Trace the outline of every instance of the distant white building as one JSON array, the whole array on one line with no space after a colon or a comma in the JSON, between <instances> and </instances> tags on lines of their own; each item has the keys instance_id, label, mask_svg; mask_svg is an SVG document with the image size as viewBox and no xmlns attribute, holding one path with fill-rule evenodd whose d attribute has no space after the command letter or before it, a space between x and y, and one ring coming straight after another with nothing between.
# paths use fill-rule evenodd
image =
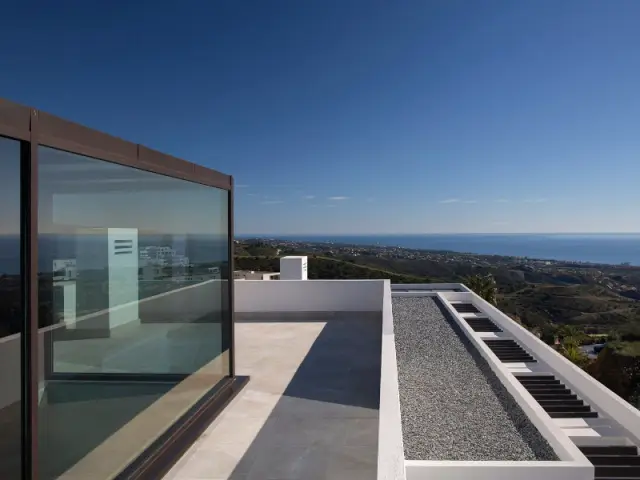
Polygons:
<instances>
[{"instance_id":1,"label":"distant white building","mask_svg":"<svg viewBox=\"0 0 640 480\"><path fill-rule=\"evenodd\" d=\"M57 281L74 280L77 276L77 264L76 259L54 259L53 262L53 279Z\"/></svg>"},{"instance_id":2,"label":"distant white building","mask_svg":"<svg viewBox=\"0 0 640 480\"><path fill-rule=\"evenodd\" d=\"M161 266L188 266L190 262L187 256L177 253L173 248L164 246L148 246L140 248L139 253L141 266L150 265Z\"/></svg>"},{"instance_id":3,"label":"distant white building","mask_svg":"<svg viewBox=\"0 0 640 480\"><path fill-rule=\"evenodd\" d=\"M280 278L280 272L268 272L250 271L246 271L240 270L238 271L234 271L234 280L276 280Z\"/></svg>"},{"instance_id":4,"label":"distant white building","mask_svg":"<svg viewBox=\"0 0 640 480\"><path fill-rule=\"evenodd\" d=\"M142 279L147 280L151 280L163 277L167 273L163 270L169 266L172 271L170 276L177 281L183 280L186 275L186 269L190 263L189 258L182 254L177 253L175 249L167 246L147 246L139 249L139 262Z\"/></svg>"}]
</instances>

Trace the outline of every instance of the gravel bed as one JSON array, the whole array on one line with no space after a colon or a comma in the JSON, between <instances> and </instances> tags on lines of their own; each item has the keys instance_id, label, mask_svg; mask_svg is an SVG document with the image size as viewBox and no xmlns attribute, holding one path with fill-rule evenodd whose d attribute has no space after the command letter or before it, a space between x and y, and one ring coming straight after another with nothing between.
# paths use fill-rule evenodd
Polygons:
<instances>
[{"instance_id":1,"label":"gravel bed","mask_svg":"<svg viewBox=\"0 0 640 480\"><path fill-rule=\"evenodd\" d=\"M446 311L434 297L396 297L392 299L405 458L411 460L456 460L465 461L510 460L514 461L539 460L557 460L555 453L497 378L486 362L455 324L447 318Z\"/></svg>"}]
</instances>

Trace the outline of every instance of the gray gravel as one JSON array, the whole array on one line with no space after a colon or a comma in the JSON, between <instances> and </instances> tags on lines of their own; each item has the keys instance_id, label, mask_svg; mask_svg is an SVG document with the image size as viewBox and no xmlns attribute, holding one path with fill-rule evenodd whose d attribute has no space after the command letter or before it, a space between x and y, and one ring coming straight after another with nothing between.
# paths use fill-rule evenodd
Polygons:
<instances>
[{"instance_id":1,"label":"gray gravel","mask_svg":"<svg viewBox=\"0 0 640 480\"><path fill-rule=\"evenodd\" d=\"M405 458L412 460L557 460L555 453L522 411L513 398L493 373L489 366L460 330L446 318L437 300L431 297L396 297L392 300L399 381Z\"/></svg>"}]
</instances>

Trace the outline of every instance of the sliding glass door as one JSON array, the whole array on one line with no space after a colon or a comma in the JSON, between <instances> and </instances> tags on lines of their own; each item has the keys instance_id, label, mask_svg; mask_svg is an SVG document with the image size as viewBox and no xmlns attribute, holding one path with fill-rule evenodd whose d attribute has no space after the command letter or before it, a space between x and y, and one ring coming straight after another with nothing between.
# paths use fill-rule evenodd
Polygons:
<instances>
[{"instance_id":1,"label":"sliding glass door","mask_svg":"<svg viewBox=\"0 0 640 480\"><path fill-rule=\"evenodd\" d=\"M224 338L230 318L227 286L229 263L227 191L42 146L39 150L38 221L39 319L42 338L41 351L45 369L41 384L38 425L40 479L47 480L66 474L74 478L108 479L126 466L230 373L228 343Z\"/></svg>"}]
</instances>

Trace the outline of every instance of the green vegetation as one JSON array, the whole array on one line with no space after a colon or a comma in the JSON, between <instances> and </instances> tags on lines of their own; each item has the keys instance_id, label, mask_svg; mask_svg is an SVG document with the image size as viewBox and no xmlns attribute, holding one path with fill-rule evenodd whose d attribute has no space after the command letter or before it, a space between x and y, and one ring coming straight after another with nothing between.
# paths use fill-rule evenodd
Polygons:
<instances>
[{"instance_id":1,"label":"green vegetation","mask_svg":"<svg viewBox=\"0 0 640 480\"><path fill-rule=\"evenodd\" d=\"M630 291L619 293L593 283L588 276L571 275L561 272L555 275L545 272L533 272L497 267L477 267L465 262L440 262L424 259L400 259L370 255L347 256L343 255L338 258L355 264L374 267L401 274L429 277L435 282L462 282L477 292L482 290L480 278L492 278L495 282L497 306L512 318L516 319L529 329L537 329L542 333L548 325L575 325L583 332L598 336L605 336L633 325L640 325L640 301L634 298L635 292ZM640 288L640 273L625 273L625 281ZM617 280L616 269L612 267L611 277ZM485 299L485 294L478 293Z\"/></svg>"},{"instance_id":2,"label":"green vegetation","mask_svg":"<svg viewBox=\"0 0 640 480\"><path fill-rule=\"evenodd\" d=\"M237 270L243 270L267 272L279 272L279 257L261 256L236 256L234 259L234 268Z\"/></svg>"},{"instance_id":3,"label":"green vegetation","mask_svg":"<svg viewBox=\"0 0 640 480\"><path fill-rule=\"evenodd\" d=\"M463 282L464 284L479 296L488 302L494 305L497 305L497 287L495 279L491 274L486 275L471 275L465 278Z\"/></svg>"},{"instance_id":4,"label":"green vegetation","mask_svg":"<svg viewBox=\"0 0 640 480\"><path fill-rule=\"evenodd\" d=\"M591 333L606 333L613 327L620 327L633 323L640 323L640 302L622 296L597 285L572 285L568 286L546 285L526 285L526 286L517 290L499 295L499 306L507 314L518 313L527 325L534 326L546 323L578 325L583 328L589 327Z\"/></svg>"},{"instance_id":5,"label":"green vegetation","mask_svg":"<svg viewBox=\"0 0 640 480\"><path fill-rule=\"evenodd\" d=\"M585 369L596 379L636 407L640 407L640 342L613 342L612 344L608 344L604 350L599 354L598 358Z\"/></svg>"},{"instance_id":6,"label":"green vegetation","mask_svg":"<svg viewBox=\"0 0 640 480\"><path fill-rule=\"evenodd\" d=\"M622 356L631 357L640 356L640 342L636 341L615 341L610 343L606 346L618 355Z\"/></svg>"},{"instance_id":7,"label":"green vegetation","mask_svg":"<svg viewBox=\"0 0 640 480\"><path fill-rule=\"evenodd\" d=\"M589 365L590 361L588 357L576 344L572 343L565 343L558 351L569 360L581 368L585 368Z\"/></svg>"},{"instance_id":8,"label":"green vegetation","mask_svg":"<svg viewBox=\"0 0 640 480\"><path fill-rule=\"evenodd\" d=\"M390 279L392 283L431 283L431 279L427 277L394 273L383 269L363 265L359 265L338 259L325 257L310 256L308 260L308 279ZM239 256L235 259L235 269L240 270L248 270L270 272L279 272L279 257Z\"/></svg>"},{"instance_id":9,"label":"green vegetation","mask_svg":"<svg viewBox=\"0 0 640 480\"><path fill-rule=\"evenodd\" d=\"M279 254L277 248L273 247L266 243L261 241L254 241L256 242L251 242L236 244L234 247L235 255L245 257L243 256L262 257L274 257Z\"/></svg>"}]
</instances>

